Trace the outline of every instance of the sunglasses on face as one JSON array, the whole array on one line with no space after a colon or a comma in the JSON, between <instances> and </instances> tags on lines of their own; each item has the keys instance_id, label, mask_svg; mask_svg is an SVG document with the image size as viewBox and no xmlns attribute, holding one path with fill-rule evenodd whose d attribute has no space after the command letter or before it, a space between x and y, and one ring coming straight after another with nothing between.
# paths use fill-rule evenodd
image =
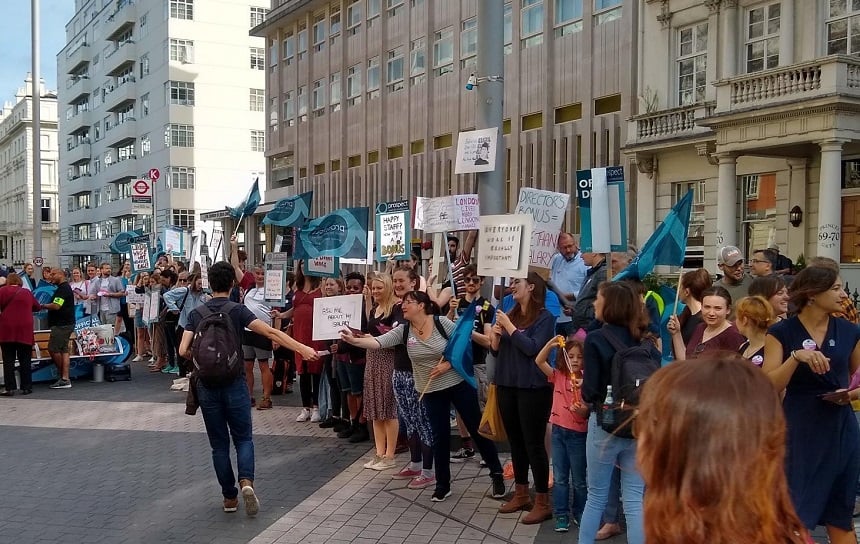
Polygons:
<instances>
[{"instance_id":1,"label":"sunglasses on face","mask_svg":"<svg viewBox=\"0 0 860 544\"><path fill-rule=\"evenodd\" d=\"M466 283L479 284L482 280L478 277L468 277L464 279L465 284Z\"/></svg>"}]
</instances>

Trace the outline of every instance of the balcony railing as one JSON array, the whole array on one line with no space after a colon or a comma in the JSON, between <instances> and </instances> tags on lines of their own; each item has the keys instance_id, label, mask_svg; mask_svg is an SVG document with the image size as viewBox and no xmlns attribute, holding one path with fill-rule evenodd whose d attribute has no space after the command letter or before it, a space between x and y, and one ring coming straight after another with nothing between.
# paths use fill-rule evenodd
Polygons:
<instances>
[{"instance_id":1,"label":"balcony railing","mask_svg":"<svg viewBox=\"0 0 860 544\"><path fill-rule=\"evenodd\" d=\"M635 116L630 121L629 134L633 135L633 140L627 143L634 144L710 132L708 128L699 126L695 121L709 116L714 112L715 103L706 103L656 111Z\"/></svg>"},{"instance_id":2,"label":"balcony railing","mask_svg":"<svg viewBox=\"0 0 860 544\"><path fill-rule=\"evenodd\" d=\"M716 114L724 113L756 107L766 106L798 100L839 94L860 97L860 59L843 55L834 55L818 59L725 79L714 83L717 90L717 103Z\"/></svg>"}]
</instances>

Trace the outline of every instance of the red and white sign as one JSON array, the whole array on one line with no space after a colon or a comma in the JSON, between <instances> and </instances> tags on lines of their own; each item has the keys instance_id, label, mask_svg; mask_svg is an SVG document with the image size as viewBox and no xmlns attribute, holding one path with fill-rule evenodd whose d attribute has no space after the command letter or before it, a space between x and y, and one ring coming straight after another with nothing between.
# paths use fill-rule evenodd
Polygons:
<instances>
[{"instance_id":1,"label":"red and white sign","mask_svg":"<svg viewBox=\"0 0 860 544\"><path fill-rule=\"evenodd\" d=\"M132 214L139 215L151 215L153 211L152 183L148 180L144 179L137 179L132 182Z\"/></svg>"},{"instance_id":2,"label":"red and white sign","mask_svg":"<svg viewBox=\"0 0 860 544\"><path fill-rule=\"evenodd\" d=\"M158 182L157 181L160 177L160 173L158 169L157 168L153 168L149 170L148 174L149 178L154 182Z\"/></svg>"}]
</instances>

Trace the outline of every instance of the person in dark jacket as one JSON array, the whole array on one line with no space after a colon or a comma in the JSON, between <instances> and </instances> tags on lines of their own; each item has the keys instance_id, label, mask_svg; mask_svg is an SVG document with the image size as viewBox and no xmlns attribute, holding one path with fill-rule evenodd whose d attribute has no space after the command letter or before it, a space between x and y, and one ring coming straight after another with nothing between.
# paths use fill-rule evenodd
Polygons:
<instances>
[{"instance_id":1,"label":"person in dark jacket","mask_svg":"<svg viewBox=\"0 0 860 544\"><path fill-rule=\"evenodd\" d=\"M583 253L583 259L590 268L587 273L586 278L577 296L572 315L573 331L582 328L587 329L589 325L595 317L593 305L597 296L598 286L606 280L607 272L605 255L600 253Z\"/></svg>"},{"instance_id":2,"label":"person in dark jacket","mask_svg":"<svg viewBox=\"0 0 860 544\"><path fill-rule=\"evenodd\" d=\"M491 337L491 350L497 358L495 376L500 414L509 440L515 477L515 496L499 508L500 513L510 513L531 508L521 521L526 524L539 523L553 516L548 496L549 462L544 439L552 405L553 387L535 363L535 358L555 332L555 317L545 308L546 284L538 274L530 272L527 278L513 280L511 287L515 305L508 314L497 310ZM528 474L530 466L534 476L536 493L534 505L530 501L528 486Z\"/></svg>"}]
</instances>

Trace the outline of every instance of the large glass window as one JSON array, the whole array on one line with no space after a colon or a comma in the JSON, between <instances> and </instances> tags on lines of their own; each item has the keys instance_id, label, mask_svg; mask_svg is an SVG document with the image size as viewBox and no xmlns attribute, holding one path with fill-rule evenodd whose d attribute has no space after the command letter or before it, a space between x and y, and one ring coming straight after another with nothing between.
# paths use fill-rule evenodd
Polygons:
<instances>
[{"instance_id":1,"label":"large glass window","mask_svg":"<svg viewBox=\"0 0 860 544\"><path fill-rule=\"evenodd\" d=\"M315 16L312 28L313 45L315 51L320 51L324 49L327 36L326 37L327 27L325 14L320 14Z\"/></svg>"},{"instance_id":2,"label":"large glass window","mask_svg":"<svg viewBox=\"0 0 860 544\"><path fill-rule=\"evenodd\" d=\"M172 124L168 127L170 139L170 145L176 147L194 147L194 126L185 124Z\"/></svg>"},{"instance_id":3,"label":"large glass window","mask_svg":"<svg viewBox=\"0 0 860 544\"><path fill-rule=\"evenodd\" d=\"M266 8L262 7L250 6L250 24L251 28L255 27L263 23L265 20L269 10Z\"/></svg>"},{"instance_id":4,"label":"large glass window","mask_svg":"<svg viewBox=\"0 0 860 544\"><path fill-rule=\"evenodd\" d=\"M740 176L741 200L745 247L748 253L755 250L770 247L774 242L776 227L776 175L772 173L760 173Z\"/></svg>"},{"instance_id":5,"label":"large glass window","mask_svg":"<svg viewBox=\"0 0 860 544\"><path fill-rule=\"evenodd\" d=\"M169 6L170 8L170 17L176 19L193 20L193 12L194 0L170 0Z\"/></svg>"},{"instance_id":6,"label":"large glass window","mask_svg":"<svg viewBox=\"0 0 860 544\"><path fill-rule=\"evenodd\" d=\"M582 27L583 9L582 0L555 0L555 9L554 18L555 34L559 36L581 31Z\"/></svg>"},{"instance_id":7,"label":"large glass window","mask_svg":"<svg viewBox=\"0 0 860 544\"><path fill-rule=\"evenodd\" d=\"M688 232L686 257L683 266L697 268L703 266L704 248L705 204L705 192L706 184L704 180L675 183L672 186L672 201L674 205L684 197L689 190L693 190L693 201Z\"/></svg>"},{"instance_id":8,"label":"large glass window","mask_svg":"<svg viewBox=\"0 0 860 544\"><path fill-rule=\"evenodd\" d=\"M180 39L170 38L169 45L169 59L172 61L176 61L184 63L189 63L193 62L194 43L193 40Z\"/></svg>"},{"instance_id":9,"label":"large glass window","mask_svg":"<svg viewBox=\"0 0 860 544\"><path fill-rule=\"evenodd\" d=\"M453 71L453 29L449 27L434 33L434 43L433 47L434 59L434 72L436 77Z\"/></svg>"},{"instance_id":10,"label":"large glass window","mask_svg":"<svg viewBox=\"0 0 860 544\"><path fill-rule=\"evenodd\" d=\"M622 0L594 0L594 11L596 22L596 24L601 24L621 17L622 5Z\"/></svg>"},{"instance_id":11,"label":"large glass window","mask_svg":"<svg viewBox=\"0 0 860 544\"><path fill-rule=\"evenodd\" d=\"M415 85L424 81L426 76L426 48L424 38L420 38L411 42L410 49L410 81L411 85Z\"/></svg>"},{"instance_id":12,"label":"large glass window","mask_svg":"<svg viewBox=\"0 0 860 544\"><path fill-rule=\"evenodd\" d=\"M260 112L264 111L265 107L265 93L264 89L250 89L249 92L250 107L250 111L255 111Z\"/></svg>"},{"instance_id":13,"label":"large glass window","mask_svg":"<svg viewBox=\"0 0 860 544\"><path fill-rule=\"evenodd\" d=\"M250 58L250 68L258 70L265 70L265 53L264 48L251 47L249 48Z\"/></svg>"},{"instance_id":14,"label":"large glass window","mask_svg":"<svg viewBox=\"0 0 860 544\"><path fill-rule=\"evenodd\" d=\"M827 54L855 54L860 53L860 0L829 0L828 20L826 24L827 28Z\"/></svg>"},{"instance_id":15,"label":"large glass window","mask_svg":"<svg viewBox=\"0 0 860 544\"><path fill-rule=\"evenodd\" d=\"M780 3L775 3L750 9L746 13L746 72L754 72L778 66L779 60Z\"/></svg>"},{"instance_id":16,"label":"large glass window","mask_svg":"<svg viewBox=\"0 0 860 544\"><path fill-rule=\"evenodd\" d=\"M265 138L264 131L260 130L250 130L251 144L251 152L265 152Z\"/></svg>"},{"instance_id":17,"label":"large glass window","mask_svg":"<svg viewBox=\"0 0 860 544\"><path fill-rule=\"evenodd\" d=\"M176 166L178 167L170 167L169 172L171 188L178 189L195 189L196 169L192 167Z\"/></svg>"},{"instance_id":18,"label":"large glass window","mask_svg":"<svg viewBox=\"0 0 860 544\"><path fill-rule=\"evenodd\" d=\"M307 53L308 44L307 29L303 24L299 28L297 35L298 61L304 59Z\"/></svg>"},{"instance_id":19,"label":"large glass window","mask_svg":"<svg viewBox=\"0 0 860 544\"><path fill-rule=\"evenodd\" d=\"M370 100L379 96L380 82L380 60L378 56L376 56L369 59L367 63L367 87L368 97Z\"/></svg>"},{"instance_id":20,"label":"large glass window","mask_svg":"<svg viewBox=\"0 0 860 544\"><path fill-rule=\"evenodd\" d=\"M350 35L356 34L360 28L360 26L362 19L362 7L361 0L352 0L347 9L347 29Z\"/></svg>"},{"instance_id":21,"label":"large glass window","mask_svg":"<svg viewBox=\"0 0 860 544\"><path fill-rule=\"evenodd\" d=\"M283 113L284 123L288 126L295 126L296 106L296 96L294 91L289 91L284 94Z\"/></svg>"},{"instance_id":22,"label":"large glass window","mask_svg":"<svg viewBox=\"0 0 860 544\"><path fill-rule=\"evenodd\" d=\"M525 48L542 43L543 39L542 33L544 16L543 5L543 0L523 0L521 11L521 39L522 47Z\"/></svg>"},{"instance_id":23,"label":"large glass window","mask_svg":"<svg viewBox=\"0 0 860 544\"><path fill-rule=\"evenodd\" d=\"M330 76L330 108L332 112L339 111L341 108L341 98L342 94L341 85L341 72L336 72Z\"/></svg>"},{"instance_id":24,"label":"large glass window","mask_svg":"<svg viewBox=\"0 0 860 544\"><path fill-rule=\"evenodd\" d=\"M477 20L475 16L466 20L461 23L460 48L461 68L466 69L475 67L477 49Z\"/></svg>"},{"instance_id":25,"label":"large glass window","mask_svg":"<svg viewBox=\"0 0 860 544\"><path fill-rule=\"evenodd\" d=\"M513 8L511 3L507 3L504 7L503 37L504 41L504 50L505 54L509 54L512 52L513 30L512 14Z\"/></svg>"},{"instance_id":26,"label":"large glass window","mask_svg":"<svg viewBox=\"0 0 860 544\"><path fill-rule=\"evenodd\" d=\"M700 23L689 27L681 28L678 32L677 68L678 72L678 99L679 105L686 105L700 103L705 100L708 28L708 23Z\"/></svg>"},{"instance_id":27,"label":"large glass window","mask_svg":"<svg viewBox=\"0 0 860 544\"><path fill-rule=\"evenodd\" d=\"M347 98L350 105L360 103L363 90L362 85L362 79L361 75L363 70L360 65L354 65L347 70L347 80L346 84Z\"/></svg>"},{"instance_id":28,"label":"large glass window","mask_svg":"<svg viewBox=\"0 0 860 544\"><path fill-rule=\"evenodd\" d=\"M367 20L368 28L372 27L379 19L380 12L381 8L381 0L367 0Z\"/></svg>"},{"instance_id":29,"label":"large glass window","mask_svg":"<svg viewBox=\"0 0 860 544\"><path fill-rule=\"evenodd\" d=\"M195 106L195 84L192 82L170 81L168 84L168 102L171 104L190 106Z\"/></svg>"},{"instance_id":30,"label":"large glass window","mask_svg":"<svg viewBox=\"0 0 860 544\"><path fill-rule=\"evenodd\" d=\"M404 88L404 49L401 47L388 52L386 71L386 82L388 92L395 92Z\"/></svg>"},{"instance_id":31,"label":"large glass window","mask_svg":"<svg viewBox=\"0 0 860 544\"><path fill-rule=\"evenodd\" d=\"M307 86L300 86L297 91L298 101L298 118L299 122L306 122L308 117L308 99Z\"/></svg>"},{"instance_id":32,"label":"large glass window","mask_svg":"<svg viewBox=\"0 0 860 544\"><path fill-rule=\"evenodd\" d=\"M284 63L288 65L292 64L295 54L295 39L292 34L288 34L284 39L282 43Z\"/></svg>"},{"instance_id":33,"label":"large glass window","mask_svg":"<svg viewBox=\"0 0 860 544\"><path fill-rule=\"evenodd\" d=\"M171 225L189 230L194 230L195 222L195 210L191 209L172 209L171 219L172 219Z\"/></svg>"},{"instance_id":34,"label":"large glass window","mask_svg":"<svg viewBox=\"0 0 860 544\"><path fill-rule=\"evenodd\" d=\"M315 116L321 116L325 114L326 108L326 79L321 79L314 82L312 88L312 109Z\"/></svg>"}]
</instances>

